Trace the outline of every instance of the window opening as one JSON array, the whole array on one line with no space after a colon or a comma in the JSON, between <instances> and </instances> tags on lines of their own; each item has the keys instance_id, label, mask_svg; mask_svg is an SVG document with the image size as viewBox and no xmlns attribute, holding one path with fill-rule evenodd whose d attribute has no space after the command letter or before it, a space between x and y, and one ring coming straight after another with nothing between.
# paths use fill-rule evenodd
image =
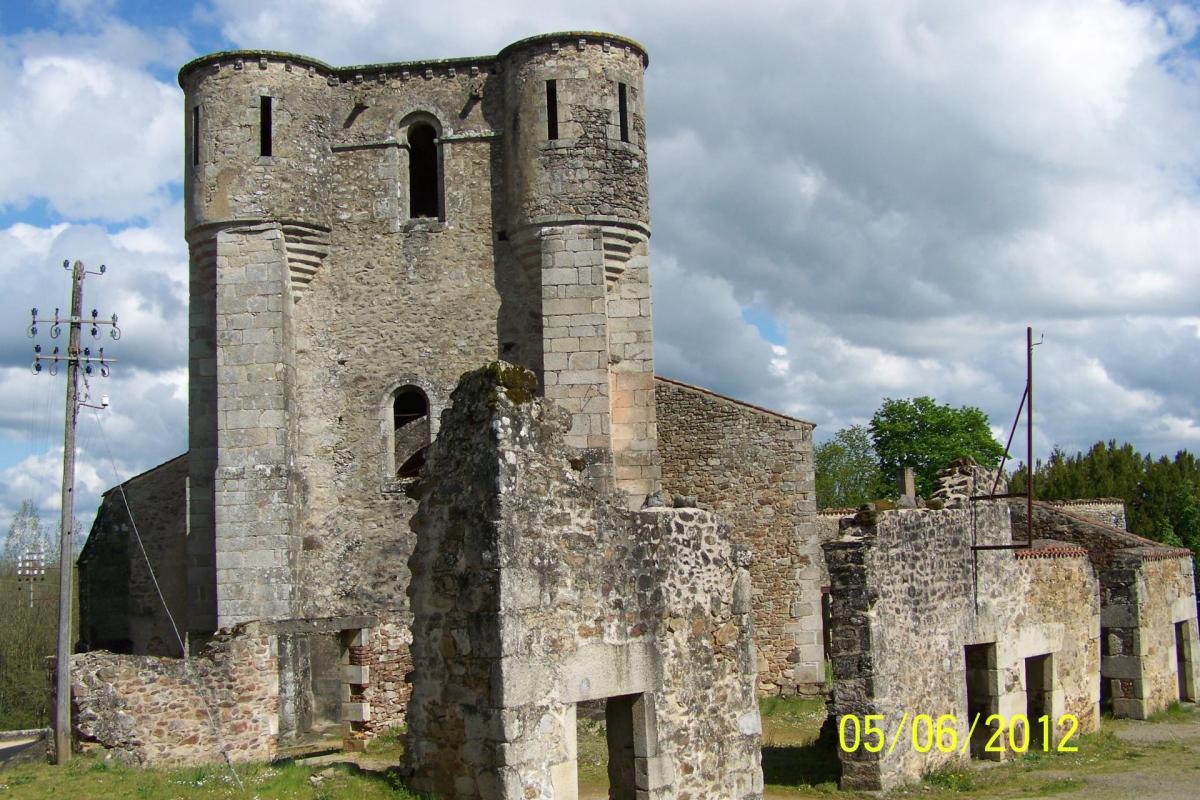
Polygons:
<instances>
[{"instance_id":1,"label":"window opening","mask_svg":"<svg viewBox=\"0 0 1200 800\"><path fill-rule=\"evenodd\" d=\"M620 133L620 140L624 142L629 142L628 110L627 97L627 85L624 83L618 83L618 90L619 117Z\"/></svg>"},{"instance_id":2,"label":"window opening","mask_svg":"<svg viewBox=\"0 0 1200 800\"><path fill-rule=\"evenodd\" d=\"M393 452L397 478L406 478L417 477L424 464L426 450L430 442L429 410L427 398L421 390L415 387L405 387L398 391L393 402Z\"/></svg>"},{"instance_id":3,"label":"window opening","mask_svg":"<svg viewBox=\"0 0 1200 800\"><path fill-rule=\"evenodd\" d=\"M550 140L554 140L558 139L558 117L556 80L546 80L547 127L547 135Z\"/></svg>"},{"instance_id":4,"label":"window opening","mask_svg":"<svg viewBox=\"0 0 1200 800\"><path fill-rule=\"evenodd\" d=\"M415 124L408 131L409 160L410 218L435 218L439 216L438 191L438 165L436 135L434 128L427 124Z\"/></svg>"},{"instance_id":5,"label":"window opening","mask_svg":"<svg viewBox=\"0 0 1200 800\"><path fill-rule=\"evenodd\" d=\"M268 157L272 155L272 96L260 96L260 155Z\"/></svg>"},{"instance_id":6,"label":"window opening","mask_svg":"<svg viewBox=\"0 0 1200 800\"><path fill-rule=\"evenodd\" d=\"M191 129L192 137L191 148L192 166L200 165L200 107L197 105L192 108Z\"/></svg>"}]
</instances>

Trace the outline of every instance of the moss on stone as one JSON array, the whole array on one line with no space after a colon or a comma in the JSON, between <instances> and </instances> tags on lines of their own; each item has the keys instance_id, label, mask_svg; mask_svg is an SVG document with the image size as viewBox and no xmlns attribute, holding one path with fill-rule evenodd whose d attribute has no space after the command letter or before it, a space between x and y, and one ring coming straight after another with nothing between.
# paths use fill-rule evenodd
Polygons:
<instances>
[{"instance_id":1,"label":"moss on stone","mask_svg":"<svg viewBox=\"0 0 1200 800\"><path fill-rule=\"evenodd\" d=\"M511 402L517 405L522 405L530 402L536 397L537 383L537 378L529 369L499 361L495 361L482 368L483 374L497 385L505 390L505 394ZM499 397L495 393L487 399L489 407L494 409Z\"/></svg>"}]
</instances>

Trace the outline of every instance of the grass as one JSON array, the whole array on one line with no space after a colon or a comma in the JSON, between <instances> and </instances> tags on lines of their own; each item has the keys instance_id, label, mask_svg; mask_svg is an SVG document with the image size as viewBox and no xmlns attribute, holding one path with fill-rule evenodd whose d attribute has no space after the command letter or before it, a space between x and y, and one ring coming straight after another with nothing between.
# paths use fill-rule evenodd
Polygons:
<instances>
[{"instance_id":1,"label":"grass","mask_svg":"<svg viewBox=\"0 0 1200 800\"><path fill-rule=\"evenodd\" d=\"M246 791L239 790L226 768L218 766L151 771L103 761L96 755L84 755L64 769L43 764L21 765L0 771L0 798L15 800L117 800L122 797L143 800L377 800L417 800L417 796L404 790L393 772L366 772L350 765L313 766L291 762L238 767ZM1164 709L1159 720L1197 723L1196 736L1162 742L1126 741L1115 734L1119 731L1136 731L1147 723L1105 719L1100 732L1077 737L1077 753L1033 752L1000 765L975 763L934 771L921 782L889 792L885 797L942 800L967 797L991 800L1065 795L1088 796L1094 783L1114 774L1134 770L1155 782L1167 777L1189 790L1200 771L1192 748L1200 738L1200 716L1190 705ZM856 800L877 795L837 790L840 768L832 735L821 736L826 711L822 699L766 698L760 705L764 732L762 758L767 800L814 798ZM581 714L578 723L578 756L581 787L606 787L607 750L604 722L594 714ZM372 741L367 756L374 762L397 763L403 750L403 731L393 730Z\"/></svg>"},{"instance_id":2,"label":"grass","mask_svg":"<svg viewBox=\"0 0 1200 800\"><path fill-rule=\"evenodd\" d=\"M239 766L237 771L245 789L239 789L228 769L220 766L194 767L171 770L127 767L100 760L96 755L77 756L64 768L44 764L20 765L0 772L0 795L9 800L46 800L64 798L75 800L115 800L129 798L140 800L215 800L219 798L273 800L418 800L418 796L404 790L390 773L363 772L346 765L327 767L289 763Z\"/></svg>"},{"instance_id":3,"label":"grass","mask_svg":"<svg viewBox=\"0 0 1200 800\"><path fill-rule=\"evenodd\" d=\"M1195 712L1191 707L1185 707L1180 702L1176 701L1171 703L1168 707L1153 714L1147 718L1147 721L1154 723L1173 722L1185 722L1190 720Z\"/></svg>"}]
</instances>

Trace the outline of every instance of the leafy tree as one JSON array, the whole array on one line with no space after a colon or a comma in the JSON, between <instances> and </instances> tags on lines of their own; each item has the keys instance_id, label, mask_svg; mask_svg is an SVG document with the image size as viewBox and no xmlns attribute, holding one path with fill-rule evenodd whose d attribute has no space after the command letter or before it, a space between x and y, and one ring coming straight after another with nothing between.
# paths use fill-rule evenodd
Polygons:
<instances>
[{"instance_id":1,"label":"leafy tree","mask_svg":"<svg viewBox=\"0 0 1200 800\"><path fill-rule=\"evenodd\" d=\"M831 440L817 446L814 453L816 500L818 508L838 508L855 507L888 494L892 491L879 468L878 459L865 426L855 425L838 431Z\"/></svg>"},{"instance_id":2,"label":"leafy tree","mask_svg":"<svg viewBox=\"0 0 1200 800\"><path fill-rule=\"evenodd\" d=\"M31 500L25 499L14 516L5 541L4 560L14 564L20 555L30 551L39 550L49 559L57 556L57 548L49 526L42 523L38 509Z\"/></svg>"},{"instance_id":3,"label":"leafy tree","mask_svg":"<svg viewBox=\"0 0 1200 800\"><path fill-rule=\"evenodd\" d=\"M42 523L35 505L27 499L14 516L0 561L0 729L41 727L48 721L48 700L45 658L56 651L57 592L57 548L49 527ZM17 560L22 554L40 549L46 557L46 577L31 588L30 584L17 579Z\"/></svg>"},{"instance_id":4,"label":"leafy tree","mask_svg":"<svg viewBox=\"0 0 1200 800\"><path fill-rule=\"evenodd\" d=\"M957 408L938 404L930 397L922 396L910 399L886 399L871 419L870 430L880 469L885 475L893 475L902 467L912 467L915 472L918 492L928 497L934 491L937 472L958 458L969 457L985 467L995 468L1005 451L990 433L987 416L978 408L967 406Z\"/></svg>"}]
</instances>

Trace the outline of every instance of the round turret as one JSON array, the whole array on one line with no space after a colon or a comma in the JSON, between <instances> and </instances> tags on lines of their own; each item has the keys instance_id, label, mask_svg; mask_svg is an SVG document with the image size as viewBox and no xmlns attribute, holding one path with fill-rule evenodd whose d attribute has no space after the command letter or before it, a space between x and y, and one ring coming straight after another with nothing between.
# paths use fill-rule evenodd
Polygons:
<instances>
[{"instance_id":1,"label":"round turret","mask_svg":"<svg viewBox=\"0 0 1200 800\"><path fill-rule=\"evenodd\" d=\"M267 220L294 221L329 226L328 192L330 160L329 84L334 72L323 63L291 54L257 51L214 53L183 66L178 77L185 94L186 133L185 200L187 228L234 220Z\"/></svg>"},{"instance_id":2,"label":"round turret","mask_svg":"<svg viewBox=\"0 0 1200 800\"><path fill-rule=\"evenodd\" d=\"M504 79L506 106L505 132L506 172L510 226L515 229L531 224L552 224L587 221L630 224L648 230L649 223L643 91L644 70L648 62L644 49L634 41L610 34L569 32L539 36L512 44L498 55Z\"/></svg>"}]
</instances>

